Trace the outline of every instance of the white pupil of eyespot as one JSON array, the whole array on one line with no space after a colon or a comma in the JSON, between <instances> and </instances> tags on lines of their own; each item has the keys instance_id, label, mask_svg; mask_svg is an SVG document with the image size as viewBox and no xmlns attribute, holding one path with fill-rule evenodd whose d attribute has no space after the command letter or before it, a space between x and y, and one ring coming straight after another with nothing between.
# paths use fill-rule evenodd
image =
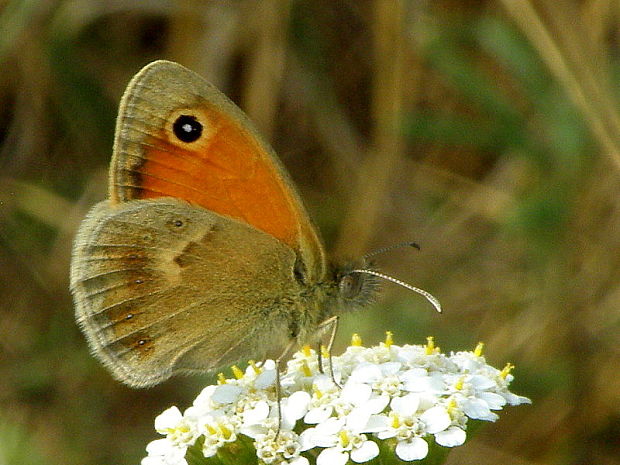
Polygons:
<instances>
[{"instance_id":1,"label":"white pupil of eyespot","mask_svg":"<svg viewBox=\"0 0 620 465\"><path fill-rule=\"evenodd\" d=\"M187 123L182 126L183 131L190 133L192 130L192 126L188 123Z\"/></svg>"}]
</instances>

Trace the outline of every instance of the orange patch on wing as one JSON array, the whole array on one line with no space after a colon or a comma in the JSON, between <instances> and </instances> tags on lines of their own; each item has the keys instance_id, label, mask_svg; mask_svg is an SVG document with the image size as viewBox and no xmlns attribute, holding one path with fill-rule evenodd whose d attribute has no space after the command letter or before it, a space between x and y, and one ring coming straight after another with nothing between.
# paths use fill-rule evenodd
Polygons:
<instances>
[{"instance_id":1,"label":"orange patch on wing","mask_svg":"<svg viewBox=\"0 0 620 465\"><path fill-rule=\"evenodd\" d=\"M146 140L145 161L138 169L141 181L139 198L154 198L164 196L176 197L215 212L241 220L277 238L292 247L296 247L298 240L298 216L284 180L279 176L277 168L271 164L269 155L250 133L241 129L235 121L220 112L210 109L204 111L210 127L205 129L209 134L192 145L184 145L168 142L165 130L158 136Z\"/></svg>"}]
</instances>

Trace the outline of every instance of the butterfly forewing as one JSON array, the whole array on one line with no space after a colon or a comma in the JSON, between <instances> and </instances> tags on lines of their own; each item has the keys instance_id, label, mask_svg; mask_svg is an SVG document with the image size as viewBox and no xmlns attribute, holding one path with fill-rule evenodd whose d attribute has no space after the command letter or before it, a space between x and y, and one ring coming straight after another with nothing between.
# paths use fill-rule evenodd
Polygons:
<instances>
[{"instance_id":1,"label":"butterfly forewing","mask_svg":"<svg viewBox=\"0 0 620 465\"><path fill-rule=\"evenodd\" d=\"M241 220L277 238L300 254L311 279L321 279L325 271L325 260L322 246L305 210L288 177L273 151L262 139L244 114L218 90L199 76L176 63L157 61L147 66L131 81L121 103L118 121L110 181L110 195L113 203L131 200L170 196L183 199L209 210Z\"/></svg>"}]
</instances>

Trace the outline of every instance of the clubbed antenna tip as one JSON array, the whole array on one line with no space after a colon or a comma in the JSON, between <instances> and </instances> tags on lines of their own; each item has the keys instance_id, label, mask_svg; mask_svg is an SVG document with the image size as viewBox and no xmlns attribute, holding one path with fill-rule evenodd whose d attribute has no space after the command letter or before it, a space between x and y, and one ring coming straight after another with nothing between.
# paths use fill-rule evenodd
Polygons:
<instances>
[{"instance_id":1,"label":"clubbed antenna tip","mask_svg":"<svg viewBox=\"0 0 620 465\"><path fill-rule=\"evenodd\" d=\"M361 269L354 269L349 273L362 273L371 275L376 276L399 285L419 294L423 296L433 305L437 312L441 313L442 311L441 305L437 298L428 292L422 289L418 288L398 279L373 270Z\"/></svg>"}]
</instances>

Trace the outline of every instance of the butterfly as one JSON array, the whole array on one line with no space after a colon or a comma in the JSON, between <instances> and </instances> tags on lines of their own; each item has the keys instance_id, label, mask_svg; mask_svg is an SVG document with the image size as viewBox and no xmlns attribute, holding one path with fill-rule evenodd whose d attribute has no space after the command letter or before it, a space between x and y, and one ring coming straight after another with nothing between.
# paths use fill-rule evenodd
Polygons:
<instances>
[{"instance_id":1,"label":"butterfly","mask_svg":"<svg viewBox=\"0 0 620 465\"><path fill-rule=\"evenodd\" d=\"M94 206L80 225L74 245L70 278L77 320L93 352L117 379L135 388L159 384L173 375L207 371L317 340L343 313L365 307L376 294L379 275L364 258L340 264L328 261L324 247L285 168L242 111L209 82L177 63L159 60L144 67L129 83L120 104L109 176L108 198Z\"/></svg>"}]
</instances>

